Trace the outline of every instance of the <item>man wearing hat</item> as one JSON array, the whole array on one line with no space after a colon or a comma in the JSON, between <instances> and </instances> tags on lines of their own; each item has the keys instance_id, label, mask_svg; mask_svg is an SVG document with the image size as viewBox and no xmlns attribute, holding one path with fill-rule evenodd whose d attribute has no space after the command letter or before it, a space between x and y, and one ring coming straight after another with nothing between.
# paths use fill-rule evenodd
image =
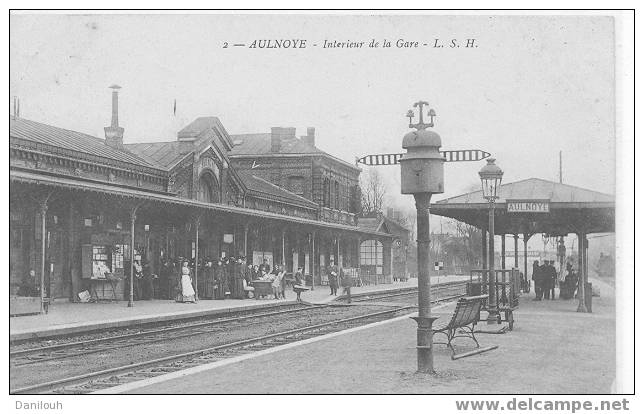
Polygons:
<instances>
[{"instance_id":1,"label":"man wearing hat","mask_svg":"<svg viewBox=\"0 0 644 414\"><path fill-rule=\"evenodd\" d=\"M151 266L148 260L144 259L142 262L142 267L141 290L141 299L148 300L152 299L154 289L153 286L153 276Z\"/></svg>"}]
</instances>

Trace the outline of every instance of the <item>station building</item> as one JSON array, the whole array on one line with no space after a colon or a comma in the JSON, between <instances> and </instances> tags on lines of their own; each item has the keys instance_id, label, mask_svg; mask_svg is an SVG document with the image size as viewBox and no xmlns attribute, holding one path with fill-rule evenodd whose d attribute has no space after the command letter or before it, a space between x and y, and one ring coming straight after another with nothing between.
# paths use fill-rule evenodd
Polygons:
<instances>
[{"instance_id":1,"label":"station building","mask_svg":"<svg viewBox=\"0 0 644 414\"><path fill-rule=\"evenodd\" d=\"M375 262L384 282L390 282L392 273L392 249L398 236L384 229L366 225L360 216L359 168L315 147L315 129L309 128L306 136L296 137L294 128L272 128L270 133L230 135L217 117L199 117L178 132L175 138L164 142L124 143L124 129L118 123L118 86L112 93L112 119L102 138L14 116L10 117L10 285L12 295L31 278L37 287L44 280L44 297L77 301L79 292L91 289L100 297L124 299L131 260L147 260L155 273L164 259L188 258L197 263L225 256L245 256L248 262L285 265L288 273L303 265L308 284L325 284L325 267L333 260L348 272L361 275L361 263ZM108 281L95 276L97 263L107 266L114 278ZM375 257L361 257L361 245L377 245Z\"/></svg>"}]
</instances>

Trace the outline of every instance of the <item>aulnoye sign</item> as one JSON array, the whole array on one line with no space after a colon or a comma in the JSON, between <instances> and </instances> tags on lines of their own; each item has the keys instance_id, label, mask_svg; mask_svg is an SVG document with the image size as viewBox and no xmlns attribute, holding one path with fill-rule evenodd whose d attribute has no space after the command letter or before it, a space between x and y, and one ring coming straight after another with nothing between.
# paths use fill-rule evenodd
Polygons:
<instances>
[{"instance_id":1,"label":"aulnoye sign","mask_svg":"<svg viewBox=\"0 0 644 414\"><path fill-rule=\"evenodd\" d=\"M513 213L549 213L550 211L549 204L550 200L506 200L507 211Z\"/></svg>"}]
</instances>

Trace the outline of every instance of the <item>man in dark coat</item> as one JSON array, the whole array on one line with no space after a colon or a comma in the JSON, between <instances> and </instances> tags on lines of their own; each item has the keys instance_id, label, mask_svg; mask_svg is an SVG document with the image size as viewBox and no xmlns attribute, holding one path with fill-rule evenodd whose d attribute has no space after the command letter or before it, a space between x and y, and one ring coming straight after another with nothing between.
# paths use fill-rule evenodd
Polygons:
<instances>
[{"instance_id":1,"label":"man in dark coat","mask_svg":"<svg viewBox=\"0 0 644 414\"><path fill-rule=\"evenodd\" d=\"M557 273L556 269L554 265L554 260L547 261L547 269L546 273L547 277L546 295L546 299L555 300L555 288L557 277Z\"/></svg>"},{"instance_id":2,"label":"man in dark coat","mask_svg":"<svg viewBox=\"0 0 644 414\"><path fill-rule=\"evenodd\" d=\"M330 295L337 295L339 271L337 265L336 267L333 260L331 260L329 265L327 269L327 273L328 277L329 285L331 291Z\"/></svg>"},{"instance_id":3,"label":"man in dark coat","mask_svg":"<svg viewBox=\"0 0 644 414\"><path fill-rule=\"evenodd\" d=\"M148 260L143 260L142 265L142 276L140 281L141 285L141 299L145 300L149 300L153 298L154 289L153 286L153 278L152 269L150 264Z\"/></svg>"},{"instance_id":4,"label":"man in dark coat","mask_svg":"<svg viewBox=\"0 0 644 414\"><path fill-rule=\"evenodd\" d=\"M535 260L533 263L532 280L534 281L535 291L535 300L540 301L543 297L543 272L542 268L539 264L539 260Z\"/></svg>"},{"instance_id":5,"label":"man in dark coat","mask_svg":"<svg viewBox=\"0 0 644 414\"><path fill-rule=\"evenodd\" d=\"M243 286L243 278L244 266L241 259L243 258L239 257L235 260L233 260L232 268L233 270L233 285L231 286L232 290L232 297L236 299L244 299L246 296Z\"/></svg>"},{"instance_id":6,"label":"man in dark coat","mask_svg":"<svg viewBox=\"0 0 644 414\"><path fill-rule=\"evenodd\" d=\"M214 268L214 275L216 283L216 288L214 291L214 299L224 299L225 295L228 290L228 284L225 266L220 258Z\"/></svg>"}]
</instances>

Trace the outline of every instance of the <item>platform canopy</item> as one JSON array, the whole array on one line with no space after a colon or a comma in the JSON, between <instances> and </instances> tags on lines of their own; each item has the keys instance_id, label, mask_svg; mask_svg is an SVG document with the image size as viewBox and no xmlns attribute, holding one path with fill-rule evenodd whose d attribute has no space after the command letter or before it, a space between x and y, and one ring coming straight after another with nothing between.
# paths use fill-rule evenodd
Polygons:
<instances>
[{"instance_id":1,"label":"platform canopy","mask_svg":"<svg viewBox=\"0 0 644 414\"><path fill-rule=\"evenodd\" d=\"M573 186L536 178L532 178L501 185L495 209L495 234L528 234L545 233L553 237L573 233L591 233L614 232L615 226L615 196ZM431 214L456 219L483 229L488 228L488 203L482 196L482 191L476 191L438 201L430 206Z\"/></svg>"}]
</instances>

